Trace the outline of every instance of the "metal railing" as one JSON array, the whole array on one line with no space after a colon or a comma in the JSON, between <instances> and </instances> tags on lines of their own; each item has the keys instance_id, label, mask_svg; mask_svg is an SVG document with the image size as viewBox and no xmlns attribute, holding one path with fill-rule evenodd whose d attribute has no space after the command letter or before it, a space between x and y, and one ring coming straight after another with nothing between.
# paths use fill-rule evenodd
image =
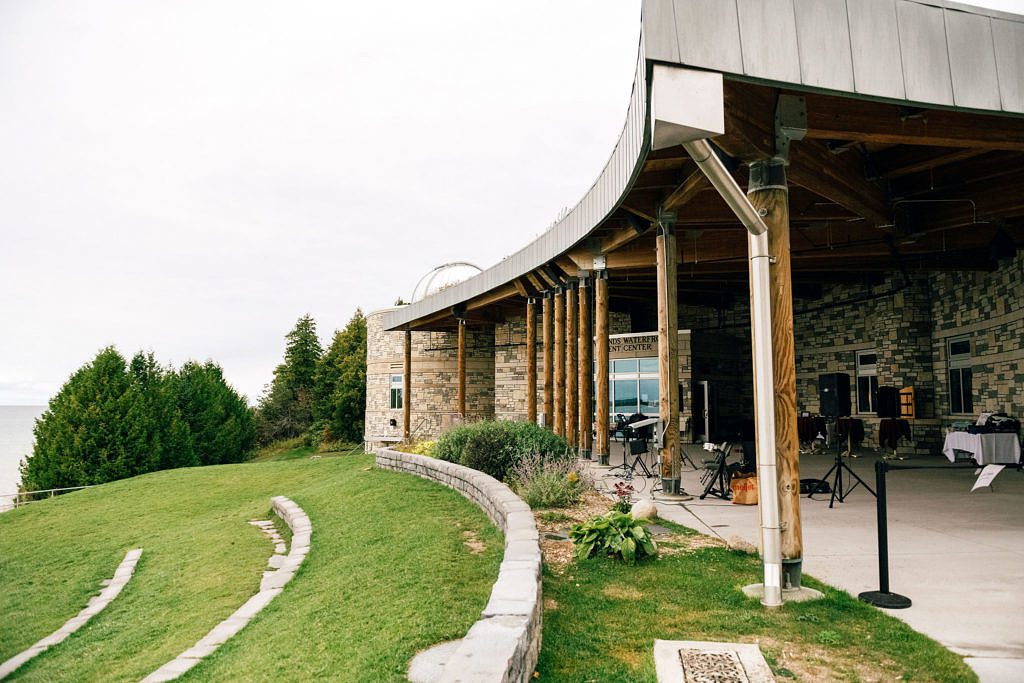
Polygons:
<instances>
[{"instance_id":1,"label":"metal railing","mask_svg":"<svg viewBox=\"0 0 1024 683\"><path fill-rule=\"evenodd\" d=\"M20 507L29 503L54 497L70 491L80 490L94 487L91 485L89 486L65 487L31 491L23 491L7 494L0 494L0 511Z\"/></svg>"}]
</instances>

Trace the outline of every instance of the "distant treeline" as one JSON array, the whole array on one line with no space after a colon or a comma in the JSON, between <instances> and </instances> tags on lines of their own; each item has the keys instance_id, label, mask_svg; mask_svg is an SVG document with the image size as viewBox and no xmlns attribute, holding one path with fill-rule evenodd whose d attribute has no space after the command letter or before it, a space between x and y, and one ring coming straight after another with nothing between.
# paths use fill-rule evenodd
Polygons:
<instances>
[{"instance_id":1,"label":"distant treeline","mask_svg":"<svg viewBox=\"0 0 1024 683\"><path fill-rule=\"evenodd\" d=\"M162 469L240 462L250 457L256 445L304 435L310 444L362 439L366 385L366 321L359 309L344 329L336 332L326 352L317 338L315 321L306 314L286 336L285 356L255 410L224 379L222 370L215 362L187 362L178 370L158 364L152 353L137 353L129 362L113 347L105 348L69 378L36 422L34 451L20 466L22 488L27 491L99 484Z\"/></svg>"},{"instance_id":2,"label":"distant treeline","mask_svg":"<svg viewBox=\"0 0 1024 683\"><path fill-rule=\"evenodd\" d=\"M255 417L243 398L225 382L221 368L213 362L187 362L178 370L161 366L151 353L138 353L128 362L114 347L103 348L92 361L76 371L49 403L48 408L36 422L33 454L21 464L21 482L25 491L98 484L161 469L238 462L248 457L256 442Z\"/></svg>"},{"instance_id":3,"label":"distant treeline","mask_svg":"<svg viewBox=\"0 0 1024 683\"><path fill-rule=\"evenodd\" d=\"M257 429L259 443L267 444L277 440L304 436L311 445L337 441L358 442L362 440L366 397L366 321L362 310L358 309L344 328L335 332L328 348L324 350L317 335L316 323L310 315L302 316L287 335L284 361L275 369L273 380L266 388L257 408Z\"/></svg>"}]
</instances>

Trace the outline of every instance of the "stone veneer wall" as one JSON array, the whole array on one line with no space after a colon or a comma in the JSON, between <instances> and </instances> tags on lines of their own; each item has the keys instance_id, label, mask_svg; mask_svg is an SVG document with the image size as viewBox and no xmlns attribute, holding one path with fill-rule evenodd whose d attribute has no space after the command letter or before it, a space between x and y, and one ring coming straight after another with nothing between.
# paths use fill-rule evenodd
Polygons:
<instances>
[{"instance_id":1,"label":"stone veneer wall","mask_svg":"<svg viewBox=\"0 0 1024 683\"><path fill-rule=\"evenodd\" d=\"M879 418L873 414L858 414L856 394L856 352L866 350L877 351L877 374L879 386L915 386L917 419L913 422L913 435L916 451L923 455L938 453L941 443L934 403L934 378L931 354L931 305L927 274L912 273L906 277L894 272L877 285L857 285L841 284L826 286L820 299L795 301L794 331L796 340L797 396L798 410L815 413L819 410L818 377L822 374L837 372L849 374L851 381L851 404L854 416L864 420L865 430L864 446L876 446Z\"/></svg>"},{"instance_id":2,"label":"stone veneer wall","mask_svg":"<svg viewBox=\"0 0 1024 683\"><path fill-rule=\"evenodd\" d=\"M413 440L434 438L461 421L457 413L457 332L412 332L412 367L411 412ZM404 351L404 333L400 331L383 331L383 317L391 308L367 314L367 388L364 442L368 449L402 440L403 410L390 408L390 375L403 373ZM470 328L467 332L467 410L466 421L494 418L495 381L494 330ZM393 418L395 426L389 424Z\"/></svg>"},{"instance_id":3,"label":"stone veneer wall","mask_svg":"<svg viewBox=\"0 0 1024 683\"><path fill-rule=\"evenodd\" d=\"M932 370L935 381L935 403L939 419L945 424L963 417L950 415L950 407L946 341L951 337L967 335L972 343L974 412L1004 412L1018 418L1024 416L1024 251L1004 262L994 272L954 273L931 274L928 284L932 294L931 309L933 328L931 351L933 361Z\"/></svg>"},{"instance_id":4,"label":"stone veneer wall","mask_svg":"<svg viewBox=\"0 0 1024 683\"><path fill-rule=\"evenodd\" d=\"M481 472L457 464L380 447L375 455L378 467L417 475L452 488L481 507L505 536L504 556L488 602L480 618L470 629L444 667L441 682L524 683L532 679L541 643L542 607L541 558L538 533L533 515L528 505L515 495L508 486Z\"/></svg>"}]
</instances>

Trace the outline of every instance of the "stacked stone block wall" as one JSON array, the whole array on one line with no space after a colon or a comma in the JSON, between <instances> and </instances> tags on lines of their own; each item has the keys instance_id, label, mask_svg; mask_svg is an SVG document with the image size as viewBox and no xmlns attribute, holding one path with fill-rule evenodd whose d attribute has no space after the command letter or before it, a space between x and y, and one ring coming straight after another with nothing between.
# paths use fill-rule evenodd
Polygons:
<instances>
[{"instance_id":1,"label":"stacked stone block wall","mask_svg":"<svg viewBox=\"0 0 1024 683\"><path fill-rule=\"evenodd\" d=\"M949 390L947 343L951 337L966 336L971 342L973 381L973 412L1004 412L1018 418L1024 416L1024 251L1004 262L992 272L933 274L928 281L932 293L931 312L934 327L931 349L933 375L935 379L935 402L939 419L945 425L964 417L952 415Z\"/></svg>"},{"instance_id":2,"label":"stacked stone block wall","mask_svg":"<svg viewBox=\"0 0 1024 683\"><path fill-rule=\"evenodd\" d=\"M541 560L538 532L531 509L504 484L481 472L457 464L380 447L376 455L377 467L413 474L448 486L479 505L505 536L504 558L487 604L480 618L469 630L444 668L441 681L449 683L472 681L482 683L524 683L532 679L541 643L542 607Z\"/></svg>"},{"instance_id":3,"label":"stacked stone block wall","mask_svg":"<svg viewBox=\"0 0 1024 683\"><path fill-rule=\"evenodd\" d=\"M457 332L412 332L412 374L411 399L412 439L417 440L435 438L462 421L457 412ZM367 314L367 390L364 438L367 449L401 441L403 429L403 409L390 409L390 378L392 374L404 374L404 333L400 331L384 331L383 318L391 309ZM466 381L467 421L491 419L495 416L495 374L494 329L468 328L466 342Z\"/></svg>"}]
</instances>

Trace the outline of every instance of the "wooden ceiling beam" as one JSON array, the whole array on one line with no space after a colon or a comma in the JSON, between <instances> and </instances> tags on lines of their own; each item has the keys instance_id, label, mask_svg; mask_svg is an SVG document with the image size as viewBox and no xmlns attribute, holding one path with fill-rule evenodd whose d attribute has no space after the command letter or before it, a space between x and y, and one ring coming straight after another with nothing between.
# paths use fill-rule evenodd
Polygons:
<instances>
[{"instance_id":1,"label":"wooden ceiling beam","mask_svg":"<svg viewBox=\"0 0 1024 683\"><path fill-rule=\"evenodd\" d=\"M470 300L466 304L466 310L469 311L480 309L495 303L518 295L518 290L514 284L508 283Z\"/></svg>"},{"instance_id":2,"label":"wooden ceiling beam","mask_svg":"<svg viewBox=\"0 0 1024 683\"><path fill-rule=\"evenodd\" d=\"M940 148L916 146L899 146L869 154L870 164L879 177L894 179L934 169L978 156L987 152L988 150L973 148Z\"/></svg>"},{"instance_id":3,"label":"wooden ceiling beam","mask_svg":"<svg viewBox=\"0 0 1024 683\"><path fill-rule=\"evenodd\" d=\"M802 92L806 102L808 138L835 140L853 140L870 143L924 145L992 150L996 149L1024 151L1024 121L1018 117L978 114L930 109L909 117L899 105Z\"/></svg>"},{"instance_id":4,"label":"wooden ceiling beam","mask_svg":"<svg viewBox=\"0 0 1024 683\"><path fill-rule=\"evenodd\" d=\"M663 209L667 211L674 211L679 207L686 204L698 194L709 187L709 184L706 177L702 171L696 170L688 176L676 187L672 191L662 203Z\"/></svg>"},{"instance_id":5,"label":"wooden ceiling beam","mask_svg":"<svg viewBox=\"0 0 1024 683\"><path fill-rule=\"evenodd\" d=\"M530 282L538 293L541 292L546 291L548 288L547 284L540 279L535 273L530 272L525 275L526 279Z\"/></svg>"}]
</instances>

